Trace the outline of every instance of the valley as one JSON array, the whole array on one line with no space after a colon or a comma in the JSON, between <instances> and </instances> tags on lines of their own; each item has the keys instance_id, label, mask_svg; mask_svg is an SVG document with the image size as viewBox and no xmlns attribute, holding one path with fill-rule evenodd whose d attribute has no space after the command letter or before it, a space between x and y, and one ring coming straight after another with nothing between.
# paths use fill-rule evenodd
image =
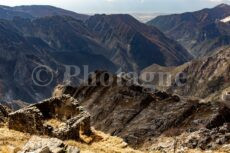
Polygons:
<instances>
[{"instance_id":1,"label":"valley","mask_svg":"<svg viewBox=\"0 0 230 153\"><path fill-rule=\"evenodd\" d=\"M230 153L230 147L230 52L230 4L220 4L212 8L205 8L201 10L176 14L160 15L145 23L128 14L83 14L48 5L0 6L0 153L156 153L174 153L217 152Z\"/></svg>"}]
</instances>

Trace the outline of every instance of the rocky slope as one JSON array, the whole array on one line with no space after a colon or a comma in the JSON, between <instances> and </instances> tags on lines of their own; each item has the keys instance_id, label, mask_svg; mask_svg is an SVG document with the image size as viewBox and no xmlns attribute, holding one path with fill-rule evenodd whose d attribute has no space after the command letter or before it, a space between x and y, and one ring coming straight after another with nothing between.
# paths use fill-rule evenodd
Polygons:
<instances>
[{"instance_id":1,"label":"rocky slope","mask_svg":"<svg viewBox=\"0 0 230 153\"><path fill-rule=\"evenodd\" d=\"M6 107L0 106L1 130L0 150L3 152L13 151L26 153L30 151L39 153L46 151L54 152L58 150L68 153L80 152L102 152L111 153L115 151L121 153L146 152L150 153L161 152L177 152L181 151L185 152L196 151L214 151L221 150L228 153L229 147L230 133L229 129L230 121L227 117L230 113L230 109L218 102L204 103L185 99L162 92L150 93L144 92L143 88L132 84L118 86L114 81L110 86L104 87L98 77L105 79L106 83L109 83L108 73L97 72L88 79L91 85L96 82L97 86L89 86L83 85L77 89L69 86L65 87L61 86L57 87L53 98L48 99L41 102L10 113ZM90 125L104 132L121 137L125 142L119 138L110 136L94 130ZM120 79L124 84L128 81L111 75L115 80ZM130 149L126 142L133 147L142 151ZM90 111L90 116L86 110Z\"/></svg>"},{"instance_id":2,"label":"rocky slope","mask_svg":"<svg viewBox=\"0 0 230 153\"><path fill-rule=\"evenodd\" d=\"M200 56L211 54L216 49L225 45L229 45L230 43L229 27L229 23L220 21L230 15L230 6L226 4L222 4L210 9L204 9L199 11L193 12L189 12L181 14L168 15L164 16L160 16L147 23L150 25L153 25L163 31L166 35L175 40L179 42L188 50L195 56L199 57Z\"/></svg>"},{"instance_id":3,"label":"rocky slope","mask_svg":"<svg viewBox=\"0 0 230 153\"><path fill-rule=\"evenodd\" d=\"M118 77L104 71L97 71L89 77L88 81L77 88L69 86L57 86L52 98L48 99L36 104L31 105L14 112L9 112L7 107L0 105L0 127L1 134L0 147L1 151L19 151L25 153L30 151L40 153L48 150L53 153L57 150L69 153L79 152L102 152L111 153L115 151L123 153L144 152L152 153L161 152L203 152L207 151L214 152L228 152L230 148L230 121L228 117L230 114L230 109L224 104L217 101L213 101L206 103L196 100L192 100L163 92L158 91L154 92L147 92L144 87L139 86L122 77ZM113 136L106 135L101 132L95 131L94 128L109 134ZM132 150L128 145L134 148L139 150Z\"/></svg>"},{"instance_id":4,"label":"rocky slope","mask_svg":"<svg viewBox=\"0 0 230 153\"><path fill-rule=\"evenodd\" d=\"M159 89L164 89L170 92L176 93L180 95L211 99L217 99L222 100L222 96L224 93L229 91L230 83L229 84L230 76L230 62L229 64L230 58L230 51L229 47L217 51L218 52L211 56L195 60L178 67L173 67L169 68L165 67L157 68L160 66L154 65L147 68L142 72L166 72L172 75L172 84L169 86L160 86ZM178 86L175 82L175 78L178 73L182 73L186 76L186 80L184 86ZM157 86L159 80L155 79L154 82Z\"/></svg>"},{"instance_id":5,"label":"rocky slope","mask_svg":"<svg viewBox=\"0 0 230 153\"><path fill-rule=\"evenodd\" d=\"M145 150L149 148L152 152L155 150L150 148L155 144L155 140L162 135L167 135L170 137L178 136L184 133L191 134L195 131L198 131L204 129L211 131L216 128L221 127L224 123L228 124L230 122L227 118L230 112L230 110L223 104L214 101L206 104L195 100L191 100L166 93L157 91L158 92L150 93L146 92L143 87L134 85L126 80L112 75L109 77L108 73L98 71L88 79L89 83L88 85L84 84L78 88L58 86L54 93L55 96L59 96L63 94L68 94L79 100L79 103L83 106L90 112L93 126L98 130L123 138L125 142L126 142L133 147ZM187 147L192 149L197 148L208 150L208 143L204 143L204 149L197 145L193 148ZM109 84L108 86L103 86L104 83ZM224 143L228 144L228 139ZM104 79L103 85L101 81ZM211 141L215 143L215 140Z\"/></svg>"}]
</instances>

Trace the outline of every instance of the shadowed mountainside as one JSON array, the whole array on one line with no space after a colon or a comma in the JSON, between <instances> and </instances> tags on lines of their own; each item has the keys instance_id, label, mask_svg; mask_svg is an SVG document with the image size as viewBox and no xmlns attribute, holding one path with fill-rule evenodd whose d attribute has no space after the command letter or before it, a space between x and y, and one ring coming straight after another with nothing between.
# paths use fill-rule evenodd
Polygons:
<instances>
[{"instance_id":1,"label":"shadowed mountainside","mask_svg":"<svg viewBox=\"0 0 230 153\"><path fill-rule=\"evenodd\" d=\"M100 42L104 45L111 50L109 58L115 63L125 69L130 70L139 71L152 63L156 63L162 65L168 66L173 65L178 65L183 63L191 59L191 55L180 45L174 41L169 39L162 33L157 29L153 27L148 26L138 21L129 15L124 15L96 15L89 18L86 23L90 30L94 32L97 36Z\"/></svg>"},{"instance_id":2,"label":"shadowed mountainside","mask_svg":"<svg viewBox=\"0 0 230 153\"><path fill-rule=\"evenodd\" d=\"M115 71L116 66L102 55L97 55L88 52L83 49L79 51L72 50L72 52L68 52L58 48L58 47L55 48L51 45L39 38L35 36L24 35L22 30L20 30L20 26L16 27L11 21L1 20L0 23L0 41L1 39L0 48L0 68L1 76L0 74L1 86L0 84L1 92L1 101L5 101L20 100L28 102L36 102L50 96L53 89L57 84L63 81L64 74L66 70L64 66L65 64L78 66L82 69L82 65L89 65L89 72L98 69L106 69L111 71ZM50 71L49 73L41 74L43 79L46 80L53 79L51 83L46 86L39 86L34 83L32 75L35 68L40 66L44 66L49 67ZM73 81L75 85L80 81L76 77ZM89 42L85 41L85 45L90 47ZM22 22L25 20L21 18ZM52 76L53 74L53 78L49 78Z\"/></svg>"}]
</instances>

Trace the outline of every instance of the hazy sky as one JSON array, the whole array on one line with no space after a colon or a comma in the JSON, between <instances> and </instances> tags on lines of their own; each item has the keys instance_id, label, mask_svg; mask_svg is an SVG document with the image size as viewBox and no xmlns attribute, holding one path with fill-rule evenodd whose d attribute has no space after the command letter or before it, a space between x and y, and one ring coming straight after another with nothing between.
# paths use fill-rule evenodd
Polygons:
<instances>
[{"instance_id":1,"label":"hazy sky","mask_svg":"<svg viewBox=\"0 0 230 153\"><path fill-rule=\"evenodd\" d=\"M33 4L46 5L51 5L75 11L75 12L84 13L135 13L133 12L142 13L166 13L181 12L198 10L202 8L208 7L212 7L220 3L229 3L230 1L230 0L0 0L0 4L3 5L15 6L16 5L29 5Z\"/></svg>"}]
</instances>

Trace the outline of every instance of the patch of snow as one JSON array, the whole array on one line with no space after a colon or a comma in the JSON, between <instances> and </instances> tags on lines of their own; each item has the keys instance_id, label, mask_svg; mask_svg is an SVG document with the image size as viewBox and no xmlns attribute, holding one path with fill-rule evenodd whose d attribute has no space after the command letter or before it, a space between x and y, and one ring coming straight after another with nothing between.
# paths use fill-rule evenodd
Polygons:
<instances>
[{"instance_id":1,"label":"patch of snow","mask_svg":"<svg viewBox=\"0 0 230 153\"><path fill-rule=\"evenodd\" d=\"M230 22L230 16L227 17L221 20L220 21L225 23Z\"/></svg>"}]
</instances>

